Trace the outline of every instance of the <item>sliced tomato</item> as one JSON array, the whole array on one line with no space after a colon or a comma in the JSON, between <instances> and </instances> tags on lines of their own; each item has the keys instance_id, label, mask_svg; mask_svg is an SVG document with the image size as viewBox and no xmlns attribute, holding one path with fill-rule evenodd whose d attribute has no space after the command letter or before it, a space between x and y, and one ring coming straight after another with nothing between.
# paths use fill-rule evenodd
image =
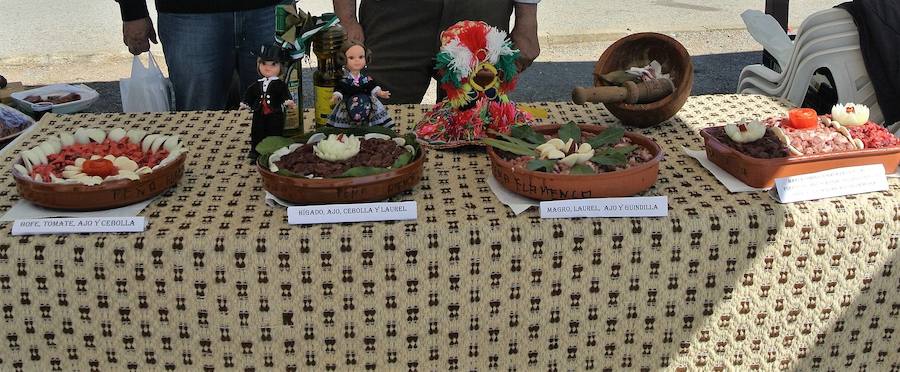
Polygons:
<instances>
[{"instance_id":1,"label":"sliced tomato","mask_svg":"<svg viewBox=\"0 0 900 372\"><path fill-rule=\"evenodd\" d=\"M799 108L789 110L789 120L788 125L793 128L798 129L808 129L818 127L818 115L815 110L808 108Z\"/></svg>"}]
</instances>

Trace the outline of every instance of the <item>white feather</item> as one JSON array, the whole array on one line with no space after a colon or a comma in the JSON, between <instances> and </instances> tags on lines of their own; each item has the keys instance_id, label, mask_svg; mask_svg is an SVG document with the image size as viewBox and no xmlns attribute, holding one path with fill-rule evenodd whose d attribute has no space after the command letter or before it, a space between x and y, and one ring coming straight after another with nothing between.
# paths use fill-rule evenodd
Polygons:
<instances>
[{"instance_id":1,"label":"white feather","mask_svg":"<svg viewBox=\"0 0 900 372\"><path fill-rule=\"evenodd\" d=\"M497 28L491 27L486 36L487 59L491 64L496 64L500 56L512 54L513 52L506 40L507 34Z\"/></svg>"},{"instance_id":2,"label":"white feather","mask_svg":"<svg viewBox=\"0 0 900 372\"><path fill-rule=\"evenodd\" d=\"M469 76L475 66L475 63L473 53L466 47L460 44L459 39L453 39L446 45L442 46L441 50L453 56L448 68L460 78Z\"/></svg>"}]
</instances>

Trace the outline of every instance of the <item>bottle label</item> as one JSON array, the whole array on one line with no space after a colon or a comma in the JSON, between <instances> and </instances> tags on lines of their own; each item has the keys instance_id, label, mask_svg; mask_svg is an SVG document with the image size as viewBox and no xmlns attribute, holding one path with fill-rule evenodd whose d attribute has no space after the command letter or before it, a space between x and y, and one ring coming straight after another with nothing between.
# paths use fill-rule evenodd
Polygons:
<instances>
[{"instance_id":1,"label":"bottle label","mask_svg":"<svg viewBox=\"0 0 900 372\"><path fill-rule=\"evenodd\" d=\"M328 121L328 118L332 111L331 99L334 91L334 87L327 87L315 86L315 105L316 125L326 125Z\"/></svg>"},{"instance_id":2,"label":"bottle label","mask_svg":"<svg viewBox=\"0 0 900 372\"><path fill-rule=\"evenodd\" d=\"M298 73L300 70L300 64L296 63L296 68L289 70L290 76L284 76L283 78L287 83L292 100L295 102L295 109L290 109L284 106L285 114L285 133L293 133L300 130L301 120L300 114L303 112L302 101L298 95L298 88L300 84Z\"/></svg>"}]
</instances>

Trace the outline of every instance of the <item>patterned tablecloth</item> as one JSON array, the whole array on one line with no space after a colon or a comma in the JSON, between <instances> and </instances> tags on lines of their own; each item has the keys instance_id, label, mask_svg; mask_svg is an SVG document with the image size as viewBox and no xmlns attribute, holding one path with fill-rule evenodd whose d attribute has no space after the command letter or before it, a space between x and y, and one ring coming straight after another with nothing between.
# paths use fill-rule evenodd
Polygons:
<instances>
[{"instance_id":1,"label":"patterned tablecloth","mask_svg":"<svg viewBox=\"0 0 900 372\"><path fill-rule=\"evenodd\" d=\"M178 132L191 152L182 182L142 212L151 221L147 233L12 237L6 223L0 245L0 304L3 314L0 370L258 370L551 370L851 370L898 371L900 354L900 183L892 179L889 191L780 206L764 193L730 194L694 160L681 153L680 146L701 147L700 128L746 117L779 114L787 107L768 97L726 95L692 97L676 117L657 128L640 131L657 139L667 155L651 195L668 195L671 209L667 218L541 220L534 209L516 217L496 199L486 184L490 163L481 151L432 151L420 186L400 197L419 202L419 221L289 226L283 208L266 207L259 177L242 156L249 130L249 115L242 112L199 112L156 114L92 114L46 117L37 131L2 156L8 164L18 150L35 145L40 137L79 127L133 127ZM541 102L550 115L546 122L617 123L603 107ZM392 106L392 117L409 127L422 116L425 106ZM0 187L0 211L8 210L19 199L11 176Z\"/></svg>"}]
</instances>

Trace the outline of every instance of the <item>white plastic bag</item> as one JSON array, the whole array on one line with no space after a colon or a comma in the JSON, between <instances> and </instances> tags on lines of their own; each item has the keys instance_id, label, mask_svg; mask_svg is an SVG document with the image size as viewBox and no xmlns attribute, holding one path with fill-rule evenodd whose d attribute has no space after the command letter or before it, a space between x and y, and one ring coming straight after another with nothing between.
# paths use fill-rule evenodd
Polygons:
<instances>
[{"instance_id":1,"label":"white plastic bag","mask_svg":"<svg viewBox=\"0 0 900 372\"><path fill-rule=\"evenodd\" d=\"M148 66L144 66L139 56L134 56L131 77L120 80L120 88L123 112L161 112L174 110L173 97L174 97L171 82L163 75L152 54L148 52L149 57Z\"/></svg>"}]
</instances>

